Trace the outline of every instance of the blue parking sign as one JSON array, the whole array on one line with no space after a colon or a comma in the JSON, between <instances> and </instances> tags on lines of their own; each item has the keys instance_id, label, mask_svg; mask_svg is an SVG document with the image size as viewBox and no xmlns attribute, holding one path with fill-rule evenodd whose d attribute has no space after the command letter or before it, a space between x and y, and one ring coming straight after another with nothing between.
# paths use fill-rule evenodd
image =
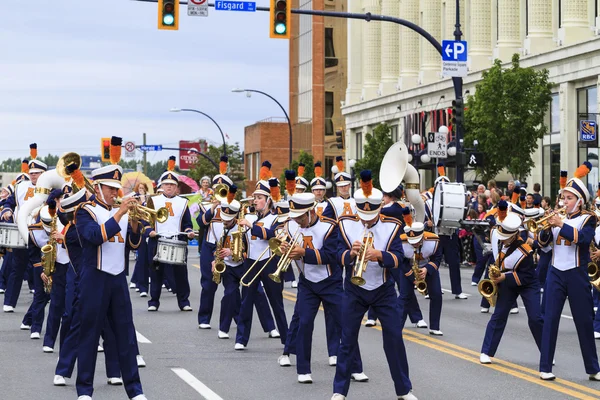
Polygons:
<instances>
[{"instance_id":1,"label":"blue parking sign","mask_svg":"<svg viewBox=\"0 0 600 400\"><path fill-rule=\"evenodd\" d=\"M595 141L596 139L596 123L595 121L587 120L584 120L580 121L580 141Z\"/></svg>"}]
</instances>

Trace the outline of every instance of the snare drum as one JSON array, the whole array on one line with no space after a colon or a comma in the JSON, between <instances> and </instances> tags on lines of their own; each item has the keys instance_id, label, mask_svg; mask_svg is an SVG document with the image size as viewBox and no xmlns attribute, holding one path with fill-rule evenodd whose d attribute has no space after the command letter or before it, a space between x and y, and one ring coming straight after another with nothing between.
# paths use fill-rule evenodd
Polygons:
<instances>
[{"instance_id":1,"label":"snare drum","mask_svg":"<svg viewBox=\"0 0 600 400\"><path fill-rule=\"evenodd\" d=\"M187 265L186 259L187 253L187 242L183 241L176 240L163 238L159 238L158 243L157 251L156 255L154 259L155 260L161 263L177 265Z\"/></svg>"},{"instance_id":2,"label":"snare drum","mask_svg":"<svg viewBox=\"0 0 600 400\"><path fill-rule=\"evenodd\" d=\"M461 228L460 221L466 218L467 210L466 184L461 183L439 182L435 188L432 204L433 222L436 227L451 228Z\"/></svg>"},{"instance_id":3,"label":"snare drum","mask_svg":"<svg viewBox=\"0 0 600 400\"><path fill-rule=\"evenodd\" d=\"M18 231L18 227L16 223L0 223L0 247L11 248L26 248L27 246L25 242Z\"/></svg>"}]
</instances>

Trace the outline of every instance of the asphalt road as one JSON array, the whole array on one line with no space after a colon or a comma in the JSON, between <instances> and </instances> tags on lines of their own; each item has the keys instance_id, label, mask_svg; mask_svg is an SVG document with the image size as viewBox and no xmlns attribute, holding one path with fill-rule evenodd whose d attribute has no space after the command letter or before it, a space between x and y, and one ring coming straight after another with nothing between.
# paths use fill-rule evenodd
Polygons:
<instances>
[{"instance_id":1,"label":"asphalt road","mask_svg":"<svg viewBox=\"0 0 600 400\"><path fill-rule=\"evenodd\" d=\"M199 330L197 326L200 276L196 252L191 250L188 268L192 290L191 298L194 312L179 312L174 294L163 291L160 311L153 313L146 312L147 302L132 289L133 312L141 351L148 365L140 370L144 392L150 400L173 400L196 399L221 400L330 399L332 392L332 382L335 368L328 366L322 312L317 317L313 342L312 375L314 383L309 385L297 383L294 357L291 368L280 368L276 361L283 348L278 339L269 339L256 320L247 351L234 351L235 325L230 333L232 339L220 341L217 337L219 301L213 315L211 330ZM568 306L563 312L554 371L558 378L554 383L541 381L537 373L539 354L528 328L525 310L511 316L496 358L491 366L480 365L478 358L484 332L490 314L480 314L476 287L469 286L472 270L464 267L462 277L464 291L473 296L466 300L456 300L448 291L444 297L441 327L444 337L431 337L426 330L407 325L404 332L414 393L420 399L557 399L600 399L600 383L587 381L575 330ZM0 400L34 399L39 400L77 399L73 379L67 380L67 387L53 387L52 382L57 354L43 354L41 341L30 340L28 331L19 331L20 321L33 297L24 289L15 313L0 315ZM369 383L352 383L348 399L396 399L382 347L381 331L378 327L361 329L360 343L365 372L370 378ZM126 399L124 388L106 385L103 355L99 355L96 376L94 399L101 400ZM292 316L296 290L287 286L284 293L288 319ZM448 269L442 268L442 287L449 289ZM418 296L424 315L428 313L428 300Z\"/></svg>"}]
</instances>

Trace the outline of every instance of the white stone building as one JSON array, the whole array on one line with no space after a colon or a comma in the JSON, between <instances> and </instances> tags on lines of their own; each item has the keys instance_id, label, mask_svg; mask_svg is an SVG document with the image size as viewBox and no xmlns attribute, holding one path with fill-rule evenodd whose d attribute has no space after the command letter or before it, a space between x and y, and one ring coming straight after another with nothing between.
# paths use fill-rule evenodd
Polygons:
<instances>
[{"instance_id":1,"label":"white stone building","mask_svg":"<svg viewBox=\"0 0 600 400\"><path fill-rule=\"evenodd\" d=\"M568 170L570 177L578 165L587 159L591 160L594 167L588 178L590 192L598 190L598 141L588 144L579 141L579 120L597 121L600 67L600 0L460 0L460 6L463 40L468 40L469 74L464 80L463 92L473 94L482 72L497 58L508 64L514 53L521 53L523 67L547 68L554 86L547 119L550 133L541 140L534 156L536 166L527 180L530 188L534 182L542 183L542 194L550 195L558 190L559 170ZM407 28L394 24L348 20L348 85L342 111L346 121L346 159L361 158L366 134L382 121L390 125L395 139L408 141L411 133L424 133L437 130L438 125L446 124L454 93L451 79L441 77L441 57L426 40ZM349 11L397 16L417 24L432 34L438 41L454 39L456 0L349 0ZM435 168L421 171L424 187L431 185ZM506 181L509 176L498 176L499 181Z\"/></svg>"}]
</instances>

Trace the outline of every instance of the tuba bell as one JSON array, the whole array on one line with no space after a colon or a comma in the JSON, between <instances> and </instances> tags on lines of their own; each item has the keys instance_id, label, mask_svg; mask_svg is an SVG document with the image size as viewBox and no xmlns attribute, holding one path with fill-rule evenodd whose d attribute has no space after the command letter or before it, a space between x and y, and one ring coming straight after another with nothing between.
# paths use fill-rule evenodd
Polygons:
<instances>
[{"instance_id":1,"label":"tuba bell","mask_svg":"<svg viewBox=\"0 0 600 400\"><path fill-rule=\"evenodd\" d=\"M229 192L229 189L227 185L223 184L216 184L214 188L214 195L215 199L221 202L226 200Z\"/></svg>"},{"instance_id":2,"label":"tuba bell","mask_svg":"<svg viewBox=\"0 0 600 400\"><path fill-rule=\"evenodd\" d=\"M61 157L58 161L56 166L56 170L59 176L66 180L71 179L74 172L80 169L82 163L80 155L74 152L68 152ZM83 179L85 188L92 194L95 192L92 184L84 175ZM73 181L71 185L73 189L73 192L76 192L84 188L83 187L79 187L76 182Z\"/></svg>"}]
</instances>

